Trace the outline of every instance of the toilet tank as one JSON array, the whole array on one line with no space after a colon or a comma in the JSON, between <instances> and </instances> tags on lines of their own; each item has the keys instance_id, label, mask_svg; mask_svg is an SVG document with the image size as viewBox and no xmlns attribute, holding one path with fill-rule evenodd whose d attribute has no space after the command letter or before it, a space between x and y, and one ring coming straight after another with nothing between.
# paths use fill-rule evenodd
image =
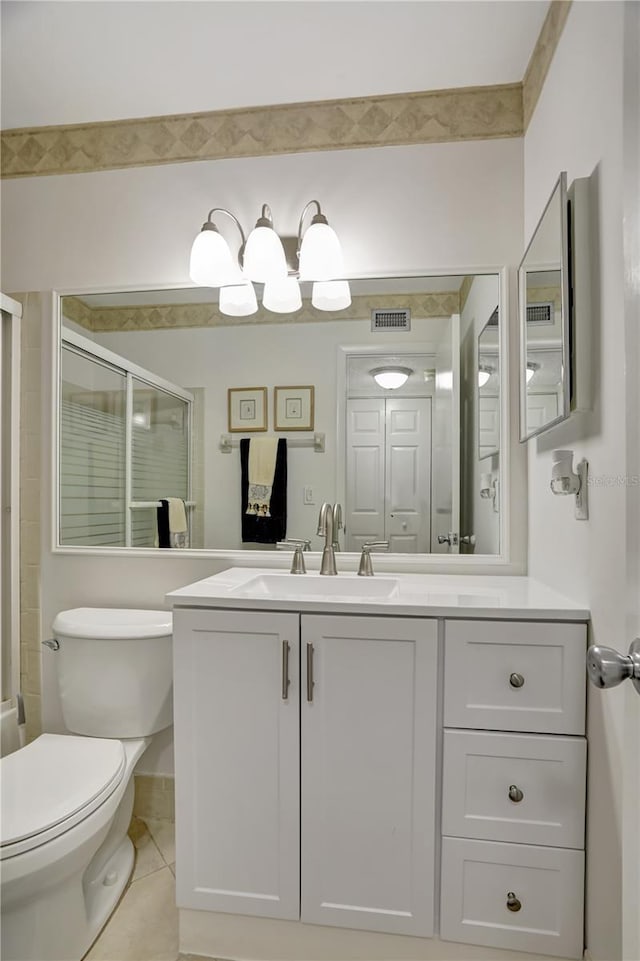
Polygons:
<instances>
[{"instance_id":1,"label":"toilet tank","mask_svg":"<svg viewBox=\"0 0 640 961\"><path fill-rule=\"evenodd\" d=\"M61 612L53 620L53 634L59 645L55 658L64 722L69 731L85 735L110 738L135 738L150 735L172 724L172 613L161 611L90 608L80 608Z\"/></svg>"}]
</instances>

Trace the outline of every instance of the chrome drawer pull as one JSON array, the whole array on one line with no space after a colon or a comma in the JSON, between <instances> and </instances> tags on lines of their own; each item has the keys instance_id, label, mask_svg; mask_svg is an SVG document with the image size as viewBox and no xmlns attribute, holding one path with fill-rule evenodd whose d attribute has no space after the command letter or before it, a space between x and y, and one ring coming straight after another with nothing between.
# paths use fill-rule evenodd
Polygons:
<instances>
[{"instance_id":1,"label":"chrome drawer pull","mask_svg":"<svg viewBox=\"0 0 640 961\"><path fill-rule=\"evenodd\" d=\"M524 795L521 789L520 789L515 785L510 785L508 792L509 797L512 802L517 803L523 800Z\"/></svg>"},{"instance_id":2,"label":"chrome drawer pull","mask_svg":"<svg viewBox=\"0 0 640 961\"><path fill-rule=\"evenodd\" d=\"M307 643L307 699L308 703L313 701L313 689L315 683L313 677L313 657L314 649L312 643Z\"/></svg>"},{"instance_id":3,"label":"chrome drawer pull","mask_svg":"<svg viewBox=\"0 0 640 961\"><path fill-rule=\"evenodd\" d=\"M288 690L290 685L289 672L289 654L290 646L288 640L282 640L282 700L288 700Z\"/></svg>"},{"instance_id":4,"label":"chrome drawer pull","mask_svg":"<svg viewBox=\"0 0 640 961\"><path fill-rule=\"evenodd\" d=\"M512 687L517 689L522 687L525 683L524 678L521 674L515 672L510 674L509 682Z\"/></svg>"},{"instance_id":5,"label":"chrome drawer pull","mask_svg":"<svg viewBox=\"0 0 640 961\"><path fill-rule=\"evenodd\" d=\"M507 892L507 898L506 905L509 910L513 912L518 912L521 908L521 902L516 896L513 892Z\"/></svg>"}]
</instances>

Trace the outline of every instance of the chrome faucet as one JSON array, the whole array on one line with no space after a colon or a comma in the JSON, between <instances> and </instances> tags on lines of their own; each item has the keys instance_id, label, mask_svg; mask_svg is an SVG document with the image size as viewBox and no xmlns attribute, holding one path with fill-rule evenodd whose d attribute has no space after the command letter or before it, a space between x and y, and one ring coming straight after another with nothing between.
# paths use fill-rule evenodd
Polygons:
<instances>
[{"instance_id":1,"label":"chrome faucet","mask_svg":"<svg viewBox=\"0 0 640 961\"><path fill-rule=\"evenodd\" d=\"M335 537L334 532L334 509L331 504L324 502L321 507L319 514L317 534L325 537L325 545L322 554L320 570L320 575L337 575L335 559L334 541Z\"/></svg>"},{"instance_id":2,"label":"chrome faucet","mask_svg":"<svg viewBox=\"0 0 640 961\"><path fill-rule=\"evenodd\" d=\"M334 551L340 551L339 532L343 527L342 508L340 504L336 503L333 507L332 511L333 533L333 540L332 542Z\"/></svg>"}]
</instances>

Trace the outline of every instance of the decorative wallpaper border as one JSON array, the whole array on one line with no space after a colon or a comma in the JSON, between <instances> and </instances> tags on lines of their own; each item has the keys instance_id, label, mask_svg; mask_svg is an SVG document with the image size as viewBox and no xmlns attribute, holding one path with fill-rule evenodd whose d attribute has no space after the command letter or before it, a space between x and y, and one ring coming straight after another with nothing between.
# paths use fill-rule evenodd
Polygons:
<instances>
[{"instance_id":1,"label":"decorative wallpaper border","mask_svg":"<svg viewBox=\"0 0 640 961\"><path fill-rule=\"evenodd\" d=\"M471 87L361 98L312 102L108 122L6 130L1 137L1 172L4 177L43 176L152 165L303 152L514 137L523 135L522 84Z\"/></svg>"},{"instance_id":2,"label":"decorative wallpaper border","mask_svg":"<svg viewBox=\"0 0 640 961\"><path fill-rule=\"evenodd\" d=\"M133 331L270 324L313 323L336 320L336 314L328 311L316 311L307 299L300 310L290 314L276 314L260 307L255 314L245 317L230 317L219 312L216 304L158 304L110 307L89 307L80 297L64 296L61 306L65 317L92 332ZM340 320L370 320L372 310L381 308L390 310L410 308L413 317L428 318L448 316L461 310L461 294L456 291L438 293L367 295L354 296L350 307L339 312Z\"/></svg>"},{"instance_id":3,"label":"decorative wallpaper border","mask_svg":"<svg viewBox=\"0 0 640 961\"><path fill-rule=\"evenodd\" d=\"M552 60L571 8L572 0L552 0L550 5L533 52L523 79L523 113L524 129L527 129L544 84Z\"/></svg>"}]
</instances>

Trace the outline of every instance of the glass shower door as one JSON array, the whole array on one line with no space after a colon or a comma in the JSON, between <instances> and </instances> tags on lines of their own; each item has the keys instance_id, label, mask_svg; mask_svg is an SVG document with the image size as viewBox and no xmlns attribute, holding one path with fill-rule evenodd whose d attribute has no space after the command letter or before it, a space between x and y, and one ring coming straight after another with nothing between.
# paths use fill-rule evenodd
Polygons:
<instances>
[{"instance_id":1,"label":"glass shower door","mask_svg":"<svg viewBox=\"0 0 640 961\"><path fill-rule=\"evenodd\" d=\"M176 497L188 502L190 493L189 435L190 404L186 400L137 378L132 377L131 442L131 499L130 503L131 545L137 547L157 547L157 503L161 498Z\"/></svg>"},{"instance_id":2,"label":"glass shower door","mask_svg":"<svg viewBox=\"0 0 640 961\"><path fill-rule=\"evenodd\" d=\"M126 459L126 395L127 381L124 372L92 357L65 346L61 353L59 526L60 545L105 546L124 546L126 541L125 465Z\"/></svg>"}]
</instances>

